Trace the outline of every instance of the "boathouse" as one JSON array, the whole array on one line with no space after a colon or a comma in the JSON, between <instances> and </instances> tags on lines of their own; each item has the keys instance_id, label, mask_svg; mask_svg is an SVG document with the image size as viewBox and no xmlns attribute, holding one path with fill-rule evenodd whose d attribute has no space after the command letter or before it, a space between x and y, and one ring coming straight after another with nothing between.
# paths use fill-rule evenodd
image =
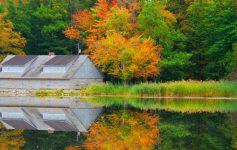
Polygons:
<instances>
[{"instance_id":1,"label":"boathouse","mask_svg":"<svg viewBox=\"0 0 237 150\"><path fill-rule=\"evenodd\" d=\"M99 82L103 82L103 76L96 66L94 65L92 61L88 55L28 55L24 56L8 55L3 61L0 65L0 89L24 89L28 90L51 89L79 89L87 86L92 83Z\"/></svg>"}]
</instances>

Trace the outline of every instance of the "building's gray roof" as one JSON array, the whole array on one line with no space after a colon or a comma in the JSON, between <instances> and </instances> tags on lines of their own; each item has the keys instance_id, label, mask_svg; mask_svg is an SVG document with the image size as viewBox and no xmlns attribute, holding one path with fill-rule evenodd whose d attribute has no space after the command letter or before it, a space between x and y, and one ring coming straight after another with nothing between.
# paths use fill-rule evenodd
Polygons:
<instances>
[{"instance_id":1,"label":"building's gray roof","mask_svg":"<svg viewBox=\"0 0 237 150\"><path fill-rule=\"evenodd\" d=\"M0 78L10 78L19 79L17 78L24 79L69 79L73 77L73 76L87 58L89 58L89 56L87 55L80 55L64 57L60 57L60 59L61 61L66 59L68 61L73 61L72 65L68 68L67 72L63 73L45 73L42 71L44 66L49 63L50 64L60 64L59 62L55 61L53 61L50 63L50 60L53 60L59 56L53 55L54 56L44 55L38 55L34 62L32 62L32 63L28 69L23 73L16 73L0 72ZM11 55L10 55L6 57L0 66L1 69L3 65L4 64L8 62L8 61L17 56Z\"/></svg>"},{"instance_id":2,"label":"building's gray roof","mask_svg":"<svg viewBox=\"0 0 237 150\"><path fill-rule=\"evenodd\" d=\"M70 63L74 60L78 58L80 56L78 55L59 55L61 56L56 56L45 63L44 65L51 66L64 66Z\"/></svg>"},{"instance_id":3,"label":"building's gray roof","mask_svg":"<svg viewBox=\"0 0 237 150\"><path fill-rule=\"evenodd\" d=\"M47 125L51 127L57 131L77 131L77 129L70 124L65 121L61 121L57 120L59 121L51 120L47 120L45 121L44 121Z\"/></svg>"},{"instance_id":4,"label":"building's gray roof","mask_svg":"<svg viewBox=\"0 0 237 150\"><path fill-rule=\"evenodd\" d=\"M6 120L3 120L4 122L16 129L23 129L32 130L36 130L36 128L24 120L22 119L10 119Z\"/></svg>"},{"instance_id":5,"label":"building's gray roof","mask_svg":"<svg viewBox=\"0 0 237 150\"><path fill-rule=\"evenodd\" d=\"M26 64L38 56L35 55L29 55L25 56L15 56L1 64L4 65L9 65L14 66L18 65L21 66Z\"/></svg>"}]
</instances>

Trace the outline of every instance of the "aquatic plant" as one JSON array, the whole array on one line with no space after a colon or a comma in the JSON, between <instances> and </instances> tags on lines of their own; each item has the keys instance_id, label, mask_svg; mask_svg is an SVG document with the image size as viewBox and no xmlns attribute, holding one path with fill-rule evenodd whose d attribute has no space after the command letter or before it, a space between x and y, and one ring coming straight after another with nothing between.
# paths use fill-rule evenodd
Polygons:
<instances>
[{"instance_id":1,"label":"aquatic plant","mask_svg":"<svg viewBox=\"0 0 237 150\"><path fill-rule=\"evenodd\" d=\"M85 89L83 91L84 94L115 95L128 95L133 96L131 95L144 96L148 96L177 97L231 97L237 97L237 83L233 82L225 81L204 81L206 82L200 81L174 81L176 82L156 83L144 83L132 85L123 85L107 83L99 83L93 84Z\"/></svg>"}]
</instances>

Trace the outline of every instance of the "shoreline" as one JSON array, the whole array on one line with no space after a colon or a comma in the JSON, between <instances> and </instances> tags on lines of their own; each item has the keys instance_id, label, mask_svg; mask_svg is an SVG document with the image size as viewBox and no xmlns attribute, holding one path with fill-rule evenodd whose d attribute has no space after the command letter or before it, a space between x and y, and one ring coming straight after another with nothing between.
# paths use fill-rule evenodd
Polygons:
<instances>
[{"instance_id":1,"label":"shoreline","mask_svg":"<svg viewBox=\"0 0 237 150\"><path fill-rule=\"evenodd\" d=\"M51 97L64 97L62 98L71 97L89 98L98 97L112 97L131 98L151 99L193 99L193 100L197 99L201 100L200 99L206 100L204 99L213 100L237 100L237 97L223 97L211 96L207 97L203 96L164 96L158 96L140 95L112 94L86 94L84 93L80 90L61 90L63 89L57 90L21 90L3 89L5 90L0 90L0 97L17 97L15 96L22 97L40 97L44 98ZM38 92L43 92L41 93L36 93Z\"/></svg>"}]
</instances>

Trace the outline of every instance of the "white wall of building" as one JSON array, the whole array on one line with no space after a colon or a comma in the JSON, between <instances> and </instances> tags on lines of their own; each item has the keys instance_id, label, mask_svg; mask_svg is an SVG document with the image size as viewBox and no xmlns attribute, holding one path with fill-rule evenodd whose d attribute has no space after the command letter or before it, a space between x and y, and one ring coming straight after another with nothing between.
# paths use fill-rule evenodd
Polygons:
<instances>
[{"instance_id":1,"label":"white wall of building","mask_svg":"<svg viewBox=\"0 0 237 150\"><path fill-rule=\"evenodd\" d=\"M14 72L18 73L21 73L25 71L27 67L25 66L3 66L2 68L2 72L9 72L16 73Z\"/></svg>"},{"instance_id":2,"label":"white wall of building","mask_svg":"<svg viewBox=\"0 0 237 150\"><path fill-rule=\"evenodd\" d=\"M6 118L7 119L11 118L12 119L22 119L26 117L24 116L23 112L1 112L3 120L4 119Z\"/></svg>"},{"instance_id":3,"label":"white wall of building","mask_svg":"<svg viewBox=\"0 0 237 150\"><path fill-rule=\"evenodd\" d=\"M90 78L103 78L102 74L99 71L88 57L85 61L80 67L73 77L74 78L78 78L76 79L81 78L87 79Z\"/></svg>"},{"instance_id":4,"label":"white wall of building","mask_svg":"<svg viewBox=\"0 0 237 150\"><path fill-rule=\"evenodd\" d=\"M61 113L58 114L54 113L56 114L48 113L42 113L43 119L48 120L66 120L66 115L64 114L59 114Z\"/></svg>"},{"instance_id":5,"label":"white wall of building","mask_svg":"<svg viewBox=\"0 0 237 150\"><path fill-rule=\"evenodd\" d=\"M66 66L47 66L43 67L43 72L46 73L65 73L67 71L68 67Z\"/></svg>"}]
</instances>

